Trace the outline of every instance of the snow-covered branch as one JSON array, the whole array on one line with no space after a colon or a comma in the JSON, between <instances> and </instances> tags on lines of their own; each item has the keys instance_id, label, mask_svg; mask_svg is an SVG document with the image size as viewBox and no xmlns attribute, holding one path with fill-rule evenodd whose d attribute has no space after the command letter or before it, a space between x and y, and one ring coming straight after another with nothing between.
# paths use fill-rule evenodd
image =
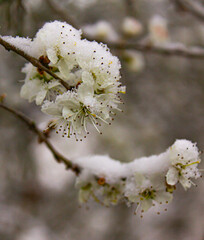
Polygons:
<instances>
[{"instance_id":1,"label":"snow-covered branch","mask_svg":"<svg viewBox=\"0 0 204 240\"><path fill-rule=\"evenodd\" d=\"M77 186L80 190L80 200L82 203L87 201L91 197L103 204L108 206L113 204L114 205L121 201L125 201L129 205L136 203L137 207L136 212L140 207L141 213L143 213L156 204L167 204L173 199L173 192L176 188L176 184L180 183L186 191L192 184L195 185L191 179L193 178L198 179L201 175L197 167L200 162L200 155L196 146L196 145L187 140L177 140L174 144L163 153L159 155L155 155L148 157L139 158L129 163L121 163L112 159L107 156L95 156L79 158L74 161L77 164L82 167L83 170L77 179Z\"/></svg>"},{"instance_id":2,"label":"snow-covered branch","mask_svg":"<svg viewBox=\"0 0 204 240\"><path fill-rule=\"evenodd\" d=\"M75 172L77 176L76 182L76 186L79 190L79 199L80 203L86 203L91 197L97 202L106 206L115 205L120 202L124 202L129 206L136 203L135 215L140 209L141 215L153 206L163 204L165 205L171 201L173 197L173 193L176 188L176 184L179 183L184 187L185 191L195 184L192 180L201 177L201 175L197 167L200 162L200 154L196 145L187 140L178 140L169 148L163 153L159 155L155 155L148 157L143 157L128 163L122 163L107 156L90 156L77 158L71 161L59 153L53 146L46 137L36 125L34 122L19 112L1 103L0 107L10 112L23 121L46 145L53 154L58 163L63 162L67 168Z\"/></svg>"}]
</instances>

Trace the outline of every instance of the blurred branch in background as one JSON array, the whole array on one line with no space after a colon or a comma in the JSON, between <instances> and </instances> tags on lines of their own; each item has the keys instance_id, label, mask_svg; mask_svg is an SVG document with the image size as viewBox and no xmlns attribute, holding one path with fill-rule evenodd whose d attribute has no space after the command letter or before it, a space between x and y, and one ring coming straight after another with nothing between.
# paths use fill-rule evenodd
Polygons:
<instances>
[{"instance_id":1,"label":"blurred branch in background","mask_svg":"<svg viewBox=\"0 0 204 240\"><path fill-rule=\"evenodd\" d=\"M201 3L196 0L173 0L174 3L181 9L185 11L187 11L195 17L199 19L200 20L204 21L204 7Z\"/></svg>"},{"instance_id":2,"label":"blurred branch in background","mask_svg":"<svg viewBox=\"0 0 204 240\"><path fill-rule=\"evenodd\" d=\"M6 21L5 23L8 29L10 29L13 27L15 27L18 33L18 35L22 35L23 33L23 26L24 18L26 13L26 9L24 5L24 1L22 0L0 0L0 5L5 7L5 12L0 14L5 15L6 19ZM2 18L4 17L2 16L1 16Z\"/></svg>"},{"instance_id":3,"label":"blurred branch in background","mask_svg":"<svg viewBox=\"0 0 204 240\"><path fill-rule=\"evenodd\" d=\"M0 103L0 108L1 108L13 114L14 115L26 124L32 132L33 131L38 136L40 141L45 143L47 147L52 153L57 162L59 163L61 162L65 164L66 168L66 169L70 169L77 174L81 171L80 170L77 166L73 165L71 161L59 153L53 146L47 138L47 136L36 126L35 122L23 114L9 107L2 103Z\"/></svg>"},{"instance_id":4,"label":"blurred branch in background","mask_svg":"<svg viewBox=\"0 0 204 240\"><path fill-rule=\"evenodd\" d=\"M122 50L127 49L131 49L143 52L143 53L160 54L158 55L169 56L179 56L189 58L204 58L204 48L198 47L187 47L184 45L180 43L173 43L167 44L164 46L153 46L153 45L136 42L137 43L131 42L133 43L121 42L118 43L108 43L108 45L110 48Z\"/></svg>"},{"instance_id":5,"label":"blurred branch in background","mask_svg":"<svg viewBox=\"0 0 204 240\"><path fill-rule=\"evenodd\" d=\"M188 47L180 43L171 43L159 46L154 46L150 44L146 43L138 42L130 42L132 43L125 41L126 42L121 41L113 42L107 42L102 41L109 46L108 47L118 50L123 50L130 49L139 51L144 53L153 54L157 54L165 56L177 56L189 58L204 58L204 48L198 47ZM51 9L65 21L73 26L78 29L80 28L69 15L68 13L64 11L65 10L61 8L52 0L46 0ZM134 5L135 2L132 0L124 0L126 4L131 10L135 12ZM83 37L88 39L89 40L93 40L95 39L91 39L88 35L83 33Z\"/></svg>"}]
</instances>

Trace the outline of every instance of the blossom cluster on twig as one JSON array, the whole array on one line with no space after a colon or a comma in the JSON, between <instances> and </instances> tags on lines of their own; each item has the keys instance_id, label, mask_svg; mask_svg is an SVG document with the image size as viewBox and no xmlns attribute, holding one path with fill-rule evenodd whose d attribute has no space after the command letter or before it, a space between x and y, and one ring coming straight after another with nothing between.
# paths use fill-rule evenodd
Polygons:
<instances>
[{"instance_id":1,"label":"blossom cluster on twig","mask_svg":"<svg viewBox=\"0 0 204 240\"><path fill-rule=\"evenodd\" d=\"M143 157L128 163L121 163L118 161L112 159L108 156L100 156L82 157L73 161L82 168L82 172L77 178L76 186L79 188L79 199L81 203L85 203L91 198L100 203L106 206L115 205L121 201L126 202L128 206L136 204L135 214L140 211L141 215L156 204L163 205L170 203L173 197L173 193L176 188L176 184L180 183L185 190L196 184L192 180L202 176L197 167L200 162L200 154L196 145L187 140L177 140L174 144L163 153L159 155L155 155L148 157Z\"/></svg>"},{"instance_id":2,"label":"blossom cluster on twig","mask_svg":"<svg viewBox=\"0 0 204 240\"><path fill-rule=\"evenodd\" d=\"M12 45L17 49L21 50L21 55L30 54L34 60L38 59L38 65L26 64L23 71L26 75L21 91L21 96L30 102L35 101L37 105L40 105L43 112L55 118L50 126L56 128L57 132L61 132L63 137L69 137L73 134L77 141L79 136L88 134L87 125L91 122L100 133L99 127L102 121L106 123L115 115L114 109L120 111L118 105L122 102L119 93L125 93L125 87L121 86L120 79L120 63L117 57L112 55L106 45L81 39L81 32L64 22L55 21L46 24L39 30L34 39L7 36L1 37L3 45L8 48ZM192 180L202 176L198 168L200 161L200 154L196 145L187 140L178 140L165 152L158 155L136 159L129 163L122 163L107 156L99 156L81 157L72 161L68 160L58 153L32 121L0 103L0 106L23 120L36 133L52 152L57 160L65 163L68 168L74 171L77 175L76 185L79 189L79 199L81 203L87 202L91 197L96 201L107 206L116 204L123 200L128 206L137 203L136 213L140 208L141 214L157 204L168 204L172 199L176 184L180 183L186 190L195 184ZM162 38L167 36L161 32Z\"/></svg>"},{"instance_id":3,"label":"blossom cluster on twig","mask_svg":"<svg viewBox=\"0 0 204 240\"><path fill-rule=\"evenodd\" d=\"M117 57L112 55L106 45L81 39L81 31L77 30L68 24L63 22L55 21L50 23L46 23L38 32L33 40L32 39L5 37L3 39L28 53L37 59L45 66L59 77L70 87L67 89L56 79L40 68L37 68L30 63L26 64L22 71L27 75L21 90L21 97L29 100L29 102L35 101L37 105L41 105L41 110L51 116L55 119L50 127L55 126L58 132L61 132L63 137L70 137L73 133L78 141L78 136L85 136L89 133L87 127L89 123L93 124L100 134L99 128L102 122L110 124L109 120L113 120L115 114L114 110L121 111L118 107L118 104L122 103L119 93L125 93L125 87L122 87L120 81L120 63Z\"/></svg>"}]
</instances>

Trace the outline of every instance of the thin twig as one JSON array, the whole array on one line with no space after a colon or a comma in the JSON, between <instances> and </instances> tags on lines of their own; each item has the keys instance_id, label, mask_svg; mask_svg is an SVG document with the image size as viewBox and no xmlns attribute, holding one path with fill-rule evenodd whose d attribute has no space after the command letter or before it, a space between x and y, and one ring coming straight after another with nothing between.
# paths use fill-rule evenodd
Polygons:
<instances>
[{"instance_id":1,"label":"thin twig","mask_svg":"<svg viewBox=\"0 0 204 240\"><path fill-rule=\"evenodd\" d=\"M204 21L204 6L202 4L195 0L173 0L178 6L179 7L180 7L185 10L186 10L195 17L199 19L200 20Z\"/></svg>"},{"instance_id":2,"label":"thin twig","mask_svg":"<svg viewBox=\"0 0 204 240\"><path fill-rule=\"evenodd\" d=\"M4 109L14 115L26 124L29 128L32 131L36 134L37 134L42 143L43 141L47 147L52 153L57 162L59 163L61 162L65 164L66 168L71 170L77 174L81 173L80 172L80 168L72 163L69 159L66 158L57 151L50 142L42 131L36 126L35 122L23 114L9 107L2 103L0 103L0 108Z\"/></svg>"},{"instance_id":3,"label":"thin twig","mask_svg":"<svg viewBox=\"0 0 204 240\"><path fill-rule=\"evenodd\" d=\"M135 17L136 15L135 1L133 0L123 0L124 2L127 14L129 16Z\"/></svg>"},{"instance_id":4,"label":"thin twig","mask_svg":"<svg viewBox=\"0 0 204 240\"><path fill-rule=\"evenodd\" d=\"M63 9L57 4L52 0L46 0L47 3L51 10L58 15L61 19L65 21L74 27L74 28L79 29L79 27L75 22L67 13L68 12L63 11L65 10Z\"/></svg>"},{"instance_id":5,"label":"thin twig","mask_svg":"<svg viewBox=\"0 0 204 240\"><path fill-rule=\"evenodd\" d=\"M71 89L69 85L62 79L54 73L49 69L43 65L42 65L40 61L26 53L22 50L18 48L6 41L0 36L0 45L4 46L9 52L10 50L16 53L24 58L34 65L36 67L46 72L54 78L58 80L67 90L69 90Z\"/></svg>"},{"instance_id":6,"label":"thin twig","mask_svg":"<svg viewBox=\"0 0 204 240\"><path fill-rule=\"evenodd\" d=\"M177 56L189 58L194 58L203 59L204 57L204 48L198 47L186 47L185 45L179 44L167 44L164 46L153 46L153 45L136 42L137 43L128 43L124 42L116 43L111 43L111 42L107 44L110 48L120 50L130 49L139 51L144 53L148 53L161 55L168 56Z\"/></svg>"}]
</instances>

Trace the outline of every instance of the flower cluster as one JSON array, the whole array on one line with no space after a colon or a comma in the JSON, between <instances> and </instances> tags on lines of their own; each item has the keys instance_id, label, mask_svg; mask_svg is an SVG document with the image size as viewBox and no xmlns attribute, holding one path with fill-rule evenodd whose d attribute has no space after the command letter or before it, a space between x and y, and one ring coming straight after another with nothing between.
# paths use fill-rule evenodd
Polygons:
<instances>
[{"instance_id":1,"label":"flower cluster","mask_svg":"<svg viewBox=\"0 0 204 240\"><path fill-rule=\"evenodd\" d=\"M114 160L107 156L96 156L79 158L75 160L75 163L82 167L82 172L77 178L76 186L79 188L79 197L80 203L86 203L91 198L105 206L114 205L121 201L126 202L128 206L129 206L135 203L137 206L135 212L136 214L140 209L141 215L153 206L158 205L164 206L164 210L167 211L166 204L170 203L173 197L173 193L178 182L186 189L190 187L192 182L190 178L199 178L201 175L197 167L200 162L200 155L196 146L196 145L187 140L177 140L167 151L159 155L137 159L129 163L122 163Z\"/></svg>"},{"instance_id":2,"label":"flower cluster","mask_svg":"<svg viewBox=\"0 0 204 240\"><path fill-rule=\"evenodd\" d=\"M26 64L22 71L26 74L26 78L21 90L21 96L31 102L35 101L37 105L41 105L41 110L45 113L55 118L54 124L57 128L57 132L61 132L63 136L70 137L73 133L78 141L77 135L85 135L88 133L87 126L90 123L94 125L96 129L100 132L98 128L102 122L109 123L115 114L114 110L120 110L117 105L122 102L118 93L125 93L125 87L122 87L120 81L120 63L117 57L112 55L106 45L81 39L81 31L75 29L67 23L56 21L50 23L46 23L38 32L33 40L21 38L16 38L6 37L8 41L22 49L22 48L32 56L36 58L45 66L63 80L69 87L67 90L60 82L41 69L35 67L30 63Z\"/></svg>"}]
</instances>

